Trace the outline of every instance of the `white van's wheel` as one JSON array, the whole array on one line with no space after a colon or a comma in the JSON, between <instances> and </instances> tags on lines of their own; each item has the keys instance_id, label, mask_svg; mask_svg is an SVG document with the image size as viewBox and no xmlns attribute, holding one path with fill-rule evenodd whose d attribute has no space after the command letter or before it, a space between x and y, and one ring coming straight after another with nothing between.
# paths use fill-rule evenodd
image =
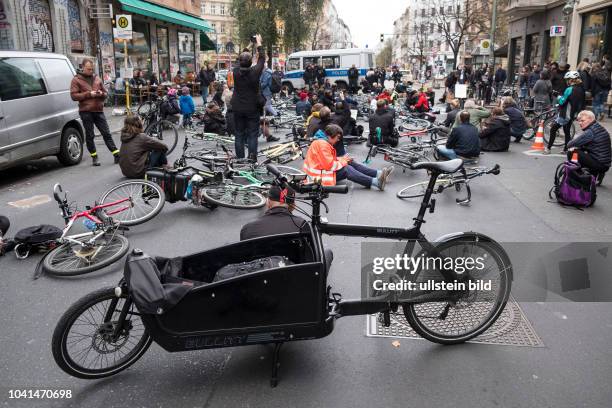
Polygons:
<instances>
[{"instance_id":1,"label":"white van's wheel","mask_svg":"<svg viewBox=\"0 0 612 408\"><path fill-rule=\"evenodd\" d=\"M291 82L290 82L287 81L282 83L282 86L286 86L289 92L289 93L293 93L294 89L294 88Z\"/></svg>"},{"instance_id":2,"label":"white van's wheel","mask_svg":"<svg viewBox=\"0 0 612 408\"><path fill-rule=\"evenodd\" d=\"M66 127L62 133L60 148L60 152L57 157L60 162L64 165L74 165L80 163L83 153L83 143L79 131L73 127Z\"/></svg>"}]
</instances>

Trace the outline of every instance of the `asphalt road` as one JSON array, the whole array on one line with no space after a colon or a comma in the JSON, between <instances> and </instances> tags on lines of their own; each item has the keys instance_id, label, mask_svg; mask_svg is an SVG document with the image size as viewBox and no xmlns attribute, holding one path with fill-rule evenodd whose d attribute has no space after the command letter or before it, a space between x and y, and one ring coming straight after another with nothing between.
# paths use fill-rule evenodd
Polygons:
<instances>
[{"instance_id":1,"label":"asphalt road","mask_svg":"<svg viewBox=\"0 0 612 408\"><path fill-rule=\"evenodd\" d=\"M11 253L0 260L0 292L3 306L0 312L0 385L1 406L74 407L393 407L609 407L612 395L608 382L612 375L609 353L612 345L612 310L608 303L524 302L520 305L546 346L539 348L469 344L445 347L422 340L400 339L400 347L391 346L393 339L365 337L365 316L340 319L333 333L326 338L283 346L279 387L269 388L271 347L260 346L170 354L154 344L140 360L128 370L104 380L90 381L71 378L58 368L52 358L50 340L54 328L62 313L81 296L99 288L116 284L121 276L121 264L81 277L62 279L46 276L32 281L32 273L40 255L19 261ZM525 155L529 143L511 146L511 152L483 154L481 165L501 164L501 175L480 177L472 185L473 194L471 206L457 206L453 190L439 197L435 214L427 214L423 232L431 239L453 231L479 231L501 242L552 242L597 241L609 242L612 237L612 179L604 181L595 207L581 212L548 202L548 193L559 158ZM13 233L21 228L42 223L63 225L51 193L54 182L60 182L73 200L83 206L94 201L106 189L123 179L103 145L99 146L102 167L92 168L87 160L70 169L59 166L53 157L0 173L0 213L11 217ZM261 212L219 208L213 211L182 203L167 204L157 218L126 233L132 245L154 255L177 256L237 241L241 225L256 218ZM353 186L348 195L331 197L329 221L408 227L418 210L417 204L400 201L394 194L401 187L425 179L423 172L404 172L397 169L385 193ZM359 297L360 238L326 237L325 242L336 253L329 283L346 298ZM7 390L36 388L71 389L74 398L68 400L9 400ZM39 195L47 196L49 200L30 208L16 208L8 203ZM350 146L349 153L362 160L367 153L365 146ZM371 165L378 168L385 164L378 156Z\"/></svg>"}]
</instances>

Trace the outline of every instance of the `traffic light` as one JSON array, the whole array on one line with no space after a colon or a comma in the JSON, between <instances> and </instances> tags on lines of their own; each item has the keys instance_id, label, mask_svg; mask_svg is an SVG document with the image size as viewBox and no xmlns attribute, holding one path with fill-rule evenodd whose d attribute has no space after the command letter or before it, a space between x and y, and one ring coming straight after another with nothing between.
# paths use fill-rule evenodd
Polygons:
<instances>
[{"instance_id":1,"label":"traffic light","mask_svg":"<svg viewBox=\"0 0 612 408\"><path fill-rule=\"evenodd\" d=\"M380 42L383 43L384 41L384 34L380 34Z\"/></svg>"}]
</instances>

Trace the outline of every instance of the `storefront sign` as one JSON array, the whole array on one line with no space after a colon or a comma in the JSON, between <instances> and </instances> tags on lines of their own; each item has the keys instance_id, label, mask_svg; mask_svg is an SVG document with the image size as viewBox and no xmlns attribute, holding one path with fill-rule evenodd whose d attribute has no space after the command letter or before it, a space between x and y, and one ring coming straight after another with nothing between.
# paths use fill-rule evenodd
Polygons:
<instances>
[{"instance_id":1,"label":"storefront sign","mask_svg":"<svg viewBox=\"0 0 612 408\"><path fill-rule=\"evenodd\" d=\"M132 15L116 15L116 23L115 38L122 40L132 40Z\"/></svg>"},{"instance_id":2,"label":"storefront sign","mask_svg":"<svg viewBox=\"0 0 612 408\"><path fill-rule=\"evenodd\" d=\"M551 26L550 29L550 37L561 37L566 35L566 27L564 26Z\"/></svg>"}]
</instances>

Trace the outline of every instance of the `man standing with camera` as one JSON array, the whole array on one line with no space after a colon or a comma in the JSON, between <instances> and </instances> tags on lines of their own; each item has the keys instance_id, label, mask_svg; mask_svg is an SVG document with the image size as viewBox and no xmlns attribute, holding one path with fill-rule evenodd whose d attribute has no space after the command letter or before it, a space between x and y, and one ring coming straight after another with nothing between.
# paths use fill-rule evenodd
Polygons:
<instances>
[{"instance_id":1,"label":"man standing with camera","mask_svg":"<svg viewBox=\"0 0 612 408\"><path fill-rule=\"evenodd\" d=\"M113 153L115 165L119 162L119 151L113 141L108 124L103 111L104 101L107 95L102 80L93 73L93 61L84 58L82 65L82 71L77 74L72 80L70 90L71 99L79 102L79 112L85 131L86 141L86 145L93 161L93 166L100 166L96 148L94 141L94 123L102 135L107 148Z\"/></svg>"},{"instance_id":2,"label":"man standing with camera","mask_svg":"<svg viewBox=\"0 0 612 408\"><path fill-rule=\"evenodd\" d=\"M239 57L239 66L233 69L234 83L234 90L231 102L234 116L235 136L235 151L238 158L245 158L245 143L248 147L248 157L252 160L257 160L257 148L259 132L260 117L265 103L265 99L260 91L259 81L265 64L265 56L261 42L261 35L257 34L251 38L258 53L257 63L252 67L252 54L247 51L243 51Z\"/></svg>"}]
</instances>

